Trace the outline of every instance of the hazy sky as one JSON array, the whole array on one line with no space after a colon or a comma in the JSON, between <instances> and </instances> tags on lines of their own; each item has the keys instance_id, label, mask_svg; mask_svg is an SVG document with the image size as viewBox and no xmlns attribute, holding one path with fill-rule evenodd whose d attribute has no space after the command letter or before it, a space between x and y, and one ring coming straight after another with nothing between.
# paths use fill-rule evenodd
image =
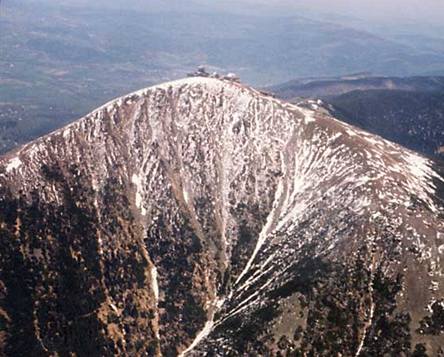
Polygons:
<instances>
[{"instance_id":1,"label":"hazy sky","mask_svg":"<svg viewBox=\"0 0 444 357\"><path fill-rule=\"evenodd\" d=\"M371 17L383 19L388 19L392 18L396 20L409 19L427 20L429 18L436 20L444 21L444 1L440 0L358 0L360 1L342 0L327 1L323 0L310 0L311 6L319 8L325 8L332 7L336 10L341 12L353 14L364 17Z\"/></svg>"},{"instance_id":2,"label":"hazy sky","mask_svg":"<svg viewBox=\"0 0 444 357\"><path fill-rule=\"evenodd\" d=\"M50 2L54 4L66 3L74 5L126 7L148 10L166 9L171 10L183 10L188 7L194 11L193 3L198 4L202 11L216 9L223 11L230 11L257 14L277 13L290 15L295 14L299 11L313 11L322 13L356 17L375 22L388 22L407 23L416 22L424 24L444 24L444 0L94 0L27 0L35 2ZM4 5L15 0L1 0Z\"/></svg>"},{"instance_id":3,"label":"hazy sky","mask_svg":"<svg viewBox=\"0 0 444 357\"><path fill-rule=\"evenodd\" d=\"M243 4L249 6L261 4L263 6L284 10L292 10L303 9L328 13L342 14L348 16L355 16L367 19L382 21L387 21L408 22L415 21L424 22L431 21L444 23L444 0L298 0L242 0L228 1L221 1L218 3L231 4L235 7L239 4ZM202 3L209 2L204 0L198 0Z\"/></svg>"}]
</instances>

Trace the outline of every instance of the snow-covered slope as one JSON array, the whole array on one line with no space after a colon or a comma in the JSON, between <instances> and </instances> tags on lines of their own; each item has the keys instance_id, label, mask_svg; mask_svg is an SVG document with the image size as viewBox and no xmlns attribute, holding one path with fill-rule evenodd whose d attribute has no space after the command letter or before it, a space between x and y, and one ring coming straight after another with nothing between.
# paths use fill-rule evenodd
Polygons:
<instances>
[{"instance_id":1,"label":"snow-covered slope","mask_svg":"<svg viewBox=\"0 0 444 357\"><path fill-rule=\"evenodd\" d=\"M207 78L190 78L142 90L109 103L80 120L0 159L0 288L0 350L9 355L37 354L118 355L317 355L397 355L425 349L436 356L444 338L444 260L443 179L437 164L405 149L336 120L312 102L297 106L276 100L237 83Z\"/></svg>"}]
</instances>

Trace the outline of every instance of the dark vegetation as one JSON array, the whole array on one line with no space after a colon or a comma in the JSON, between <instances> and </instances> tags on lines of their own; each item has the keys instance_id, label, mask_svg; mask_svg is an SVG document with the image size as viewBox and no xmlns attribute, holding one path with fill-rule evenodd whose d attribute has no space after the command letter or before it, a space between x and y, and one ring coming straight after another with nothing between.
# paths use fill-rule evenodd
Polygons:
<instances>
[{"instance_id":1,"label":"dark vegetation","mask_svg":"<svg viewBox=\"0 0 444 357\"><path fill-rule=\"evenodd\" d=\"M178 211L169 211L161 209L161 207L168 207L168 202L159 203L159 210L155 219L148 228L146 244L149 248L149 253L158 270L159 275L163 277L161 288L165 295L161 297L158 306L163 312L160 317L160 322L166 331L173 332L161 334L162 353L167 356L177 356L177 347L185 343L185 338L193 338L204 324L207 318L206 313L203 308L204 302L202 297L194 288L195 271L204 258L202 246L199 239L195 234L190 224L189 218ZM169 191L168 200L175 200L173 192ZM172 221L173 224L167 223Z\"/></svg>"},{"instance_id":2,"label":"dark vegetation","mask_svg":"<svg viewBox=\"0 0 444 357\"><path fill-rule=\"evenodd\" d=\"M141 257L135 234L138 228L134 224L126 196L117 182L110 181L105 187L103 208L107 213L99 224L98 213L92 201L95 194L86 178L85 173L75 166L63 169L55 165L42 167L42 173L49 184L55 184L63 194L63 205L43 202L36 191L29 197L13 195L3 187L0 193L0 251L0 283L3 287L0 298L8 318L0 314L0 332L6 333L5 355L18 356L30 355L41 356L56 354L65 356L73 354L81 356L109 356L122 353L123 349L135 355L147 350L154 339L151 321L154 312L148 304L143 304L144 300L138 289L146 290L145 271L149 263ZM122 338L111 332L123 330L131 338L124 346ZM114 239L124 234L128 238L118 245ZM102 252L100 244L110 246ZM110 301L117 306L110 308Z\"/></svg>"},{"instance_id":3,"label":"dark vegetation","mask_svg":"<svg viewBox=\"0 0 444 357\"><path fill-rule=\"evenodd\" d=\"M44 352L43 346L67 356L71 352L78 354L97 355L106 351L106 342L99 334L101 324L94 312L104 300L104 292L99 283L102 273L97 263L97 248L94 227L97 223L94 213L88 209L79 207L79 199L87 193L79 182L64 183L59 169L43 167L45 174L51 181L64 186L64 206L58 207L40 201L38 194L34 193L30 202L23 197L14 198L6 192L2 192L2 199L0 203L0 221L2 226L0 230L2 255L1 260L1 279L6 287L3 305L10 316L13 326L7 326L8 336L5 353L9 355L21 355L32 352L38 356L48 355ZM77 260L71 253L73 250L83 258ZM25 251L31 253L27 257ZM42 256L48 259L40 260Z\"/></svg>"}]
</instances>

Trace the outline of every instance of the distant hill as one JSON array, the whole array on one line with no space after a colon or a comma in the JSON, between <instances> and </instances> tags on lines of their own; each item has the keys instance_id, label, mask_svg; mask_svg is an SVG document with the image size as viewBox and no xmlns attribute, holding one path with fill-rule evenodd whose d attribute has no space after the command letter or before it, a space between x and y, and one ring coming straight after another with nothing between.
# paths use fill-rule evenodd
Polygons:
<instances>
[{"instance_id":1,"label":"distant hill","mask_svg":"<svg viewBox=\"0 0 444 357\"><path fill-rule=\"evenodd\" d=\"M292 80L284 83L269 87L268 89L276 94L281 98L288 100L293 100L299 97L304 98L320 98L339 95L357 90L361 91L378 89L429 92L435 92L444 91L444 76L427 76L405 77L384 77L386 76L372 77L366 73L362 73L342 77L324 78L312 78Z\"/></svg>"},{"instance_id":2,"label":"distant hill","mask_svg":"<svg viewBox=\"0 0 444 357\"><path fill-rule=\"evenodd\" d=\"M346 122L357 126L414 150L430 156L444 157L444 77L410 77L406 78L390 77L365 77L365 75L355 75L347 77L337 78L296 80L269 88L277 97L297 102L303 98L322 98L329 106L329 110L333 112L335 116Z\"/></svg>"},{"instance_id":3,"label":"distant hill","mask_svg":"<svg viewBox=\"0 0 444 357\"><path fill-rule=\"evenodd\" d=\"M431 92L406 91L396 90L366 90L364 91L354 91L330 98L328 102L333 105L335 115L346 122L357 126L414 150L429 155L436 155L444 157L444 91L439 93Z\"/></svg>"}]
</instances>

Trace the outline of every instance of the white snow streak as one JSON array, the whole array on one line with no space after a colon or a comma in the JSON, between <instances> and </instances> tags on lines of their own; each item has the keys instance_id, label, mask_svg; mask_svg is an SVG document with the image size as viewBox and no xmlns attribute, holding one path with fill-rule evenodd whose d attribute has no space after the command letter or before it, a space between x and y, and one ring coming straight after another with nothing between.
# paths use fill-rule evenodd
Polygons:
<instances>
[{"instance_id":1,"label":"white snow streak","mask_svg":"<svg viewBox=\"0 0 444 357\"><path fill-rule=\"evenodd\" d=\"M190 346L179 354L178 357L183 357L185 356L191 351L205 338L210 334L213 328L214 324L214 319L215 309L219 308L223 305L224 299L217 298L213 305L210 309L210 314L209 318L205 324L204 328L200 331L193 341Z\"/></svg>"},{"instance_id":2,"label":"white snow streak","mask_svg":"<svg viewBox=\"0 0 444 357\"><path fill-rule=\"evenodd\" d=\"M158 276L157 269L153 264L153 267L151 269L151 278L153 286L152 287L154 295L156 300L156 304L159 299L159 295Z\"/></svg>"},{"instance_id":3,"label":"white snow streak","mask_svg":"<svg viewBox=\"0 0 444 357\"><path fill-rule=\"evenodd\" d=\"M144 206L143 205L142 194L143 190L142 179L139 175L133 174L132 179L132 183L136 186L135 201L136 206L140 209L142 216L146 216L146 210Z\"/></svg>"},{"instance_id":4,"label":"white snow streak","mask_svg":"<svg viewBox=\"0 0 444 357\"><path fill-rule=\"evenodd\" d=\"M253 253L250 258L245 267L234 284L238 284L246 273L248 272L256 256L260 250L266 239L269 233L274 220L275 212L277 206L278 200L281 196L283 192L283 182L281 178L275 195L274 206L267 218L266 224L261 231L259 236Z\"/></svg>"}]
</instances>

